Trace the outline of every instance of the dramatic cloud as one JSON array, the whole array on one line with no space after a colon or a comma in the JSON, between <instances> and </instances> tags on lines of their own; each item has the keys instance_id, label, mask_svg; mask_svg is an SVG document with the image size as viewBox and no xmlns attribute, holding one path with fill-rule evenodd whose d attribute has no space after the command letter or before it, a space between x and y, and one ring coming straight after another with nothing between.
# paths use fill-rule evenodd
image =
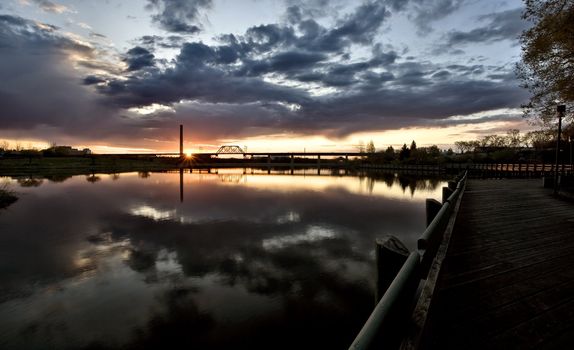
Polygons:
<instances>
[{"instance_id":1,"label":"dramatic cloud","mask_svg":"<svg viewBox=\"0 0 574 350\"><path fill-rule=\"evenodd\" d=\"M170 32L189 34L195 34L201 31L201 26L198 24L200 19L200 10L212 7L212 0L148 0L147 9L159 11L159 13L153 16L153 20L157 23L164 29Z\"/></svg>"},{"instance_id":2,"label":"dramatic cloud","mask_svg":"<svg viewBox=\"0 0 574 350\"><path fill-rule=\"evenodd\" d=\"M89 76L84 79L85 85L95 85L97 90L120 108L141 108L155 104L172 106L178 115L193 119L196 126L211 137L268 133L274 129L313 134L318 132L338 137L375 128L396 128L414 125L430 125L449 116L519 105L527 95L517 87L509 69L501 71L482 65L442 65L413 59L403 60L398 53L372 42L389 13L380 2L366 2L328 28L301 16L291 16L290 25L269 24L249 27L243 35L224 35L219 37L220 44L210 45L199 42L184 43L175 59L166 68L156 64L152 48L171 41L162 37L144 37L139 40L149 47L134 46L124 55L130 74L123 78L105 80L98 76ZM349 59L351 47L371 47L367 58ZM148 123L157 127L169 122L171 116L164 114L161 118L148 119ZM288 14L299 13L294 4L286 10ZM507 18L503 12L499 18Z\"/></svg>"},{"instance_id":3,"label":"dramatic cloud","mask_svg":"<svg viewBox=\"0 0 574 350\"><path fill-rule=\"evenodd\" d=\"M486 22L484 26L466 32L460 31L453 31L448 33L446 39L446 46L455 47L460 45L476 43L486 43L503 40L516 40L523 31L528 28L528 23L521 19L522 8L481 16L480 21Z\"/></svg>"},{"instance_id":4,"label":"dramatic cloud","mask_svg":"<svg viewBox=\"0 0 574 350\"><path fill-rule=\"evenodd\" d=\"M91 92L81 86L76 72L71 66L73 56L78 60L95 60L96 49L82 42L60 35L55 27L14 16L0 15L0 75L2 82L0 89L0 104L2 108L0 115L0 123L4 132L9 130L28 129L31 135L36 127L63 129L75 133L84 133L106 127L113 112L97 101Z\"/></svg>"},{"instance_id":5,"label":"dramatic cloud","mask_svg":"<svg viewBox=\"0 0 574 350\"><path fill-rule=\"evenodd\" d=\"M208 33L201 25L207 10L219 8L213 1L147 0L153 22L167 33L149 26L136 37L127 37L121 45L114 42L114 31L85 28L79 34L66 31L77 27L58 22L48 24L14 15L0 15L0 94L2 134L15 134L20 130L50 129L52 133L82 138L120 140L130 143L132 139L165 142L171 139L173 126L181 123L193 125L195 136L205 141L279 134L299 134L344 137L356 132L388 130L406 127L445 126L463 123L465 118L450 118L506 108L516 108L528 98L526 92L520 89L512 71L512 54L497 61L487 49L474 58L460 49L472 51L468 44L484 47L495 41L514 48L516 35L526 26L520 19L520 9L492 11L492 6L478 14L468 12L468 4L462 0L360 1L356 2L316 0L310 1L286 0L277 21L265 22L252 21L237 31ZM465 10L469 23L478 23L478 27L463 31L441 26L440 19ZM423 38L421 46L402 42L404 36L392 32L394 17L411 30L404 38ZM508 116L495 116L487 120L508 120ZM425 35L416 35L417 30L426 30ZM254 6L264 6L258 2L247 2Z\"/></svg>"},{"instance_id":6,"label":"dramatic cloud","mask_svg":"<svg viewBox=\"0 0 574 350\"><path fill-rule=\"evenodd\" d=\"M149 67L154 65L154 56L151 52L144 48L137 46L127 51L126 56L124 60L128 65L128 71L133 71L138 70L145 67Z\"/></svg>"}]
</instances>

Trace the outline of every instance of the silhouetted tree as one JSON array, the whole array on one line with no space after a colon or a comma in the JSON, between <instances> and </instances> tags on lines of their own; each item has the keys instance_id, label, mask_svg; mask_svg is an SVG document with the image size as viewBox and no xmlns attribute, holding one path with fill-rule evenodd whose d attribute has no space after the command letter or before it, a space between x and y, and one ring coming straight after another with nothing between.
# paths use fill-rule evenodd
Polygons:
<instances>
[{"instance_id":1,"label":"silhouetted tree","mask_svg":"<svg viewBox=\"0 0 574 350\"><path fill-rule=\"evenodd\" d=\"M462 154L468 152L470 143L467 141L455 141L455 144L454 142L455 147L458 151L458 152Z\"/></svg>"},{"instance_id":2,"label":"silhouetted tree","mask_svg":"<svg viewBox=\"0 0 574 350\"><path fill-rule=\"evenodd\" d=\"M487 135L479 139L480 146L485 147L504 147L507 145L506 138L495 134L491 135Z\"/></svg>"},{"instance_id":3,"label":"silhouetted tree","mask_svg":"<svg viewBox=\"0 0 574 350\"><path fill-rule=\"evenodd\" d=\"M374 154L376 151L375 146L372 140L370 140L367 144L366 148L366 152L370 154Z\"/></svg>"},{"instance_id":4,"label":"silhouetted tree","mask_svg":"<svg viewBox=\"0 0 574 350\"><path fill-rule=\"evenodd\" d=\"M410 156L410 149L406 146L408 145L404 144L403 145L399 153L399 160L403 161L404 160L408 159Z\"/></svg>"},{"instance_id":5,"label":"silhouetted tree","mask_svg":"<svg viewBox=\"0 0 574 350\"><path fill-rule=\"evenodd\" d=\"M540 149L549 147L553 147L555 140L555 136L553 131L545 130L539 130L535 131L531 131L526 134L524 138L524 142L528 144L537 149Z\"/></svg>"},{"instance_id":6,"label":"silhouetted tree","mask_svg":"<svg viewBox=\"0 0 574 350\"><path fill-rule=\"evenodd\" d=\"M520 134L520 130L516 129L511 129L507 131L507 137L506 135L507 141L507 145L511 147L520 147L520 144L521 146L523 140Z\"/></svg>"},{"instance_id":7,"label":"silhouetted tree","mask_svg":"<svg viewBox=\"0 0 574 350\"><path fill-rule=\"evenodd\" d=\"M435 158L432 160L435 160L441 156L441 152L437 145L433 145L428 148L428 154L431 158Z\"/></svg>"},{"instance_id":8,"label":"silhouetted tree","mask_svg":"<svg viewBox=\"0 0 574 350\"><path fill-rule=\"evenodd\" d=\"M391 146L390 146L385 150L384 155L384 160L387 161L392 161L396 159L396 154L394 148Z\"/></svg>"},{"instance_id":9,"label":"silhouetted tree","mask_svg":"<svg viewBox=\"0 0 574 350\"><path fill-rule=\"evenodd\" d=\"M523 32L521 36L522 51L522 60L517 66L517 73L522 82L522 86L528 89L531 93L531 98L529 103L523 106L525 116L539 119L548 125L555 117L556 99L568 105L569 117L573 116L572 109L574 101L574 2L570 0L525 0L525 9L523 13L523 18L534 23L531 28Z\"/></svg>"}]
</instances>

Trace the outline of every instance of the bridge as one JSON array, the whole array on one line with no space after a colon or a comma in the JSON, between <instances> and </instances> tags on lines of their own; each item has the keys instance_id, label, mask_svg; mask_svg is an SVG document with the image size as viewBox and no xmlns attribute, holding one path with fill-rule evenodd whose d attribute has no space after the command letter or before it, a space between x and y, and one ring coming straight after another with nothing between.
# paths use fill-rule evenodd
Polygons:
<instances>
[{"instance_id":1,"label":"bridge","mask_svg":"<svg viewBox=\"0 0 574 350\"><path fill-rule=\"evenodd\" d=\"M221 155L240 155L245 158L260 157L276 158L281 157L316 157L320 160L323 157L346 157L344 158L353 157L366 156L368 153L360 152L247 152L238 145L221 145L218 150L214 152L200 152L191 154L189 157L184 153L184 138L183 125L180 125L179 132L179 152L142 153L138 154L134 153L126 154L114 154L118 156L165 156L169 157L178 156L182 158L197 158L217 157Z\"/></svg>"}]
</instances>

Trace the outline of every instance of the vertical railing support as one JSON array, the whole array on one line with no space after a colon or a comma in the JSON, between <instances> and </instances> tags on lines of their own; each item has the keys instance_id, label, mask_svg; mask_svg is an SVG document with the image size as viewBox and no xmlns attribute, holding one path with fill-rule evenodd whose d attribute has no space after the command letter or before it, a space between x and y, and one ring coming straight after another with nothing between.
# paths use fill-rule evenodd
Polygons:
<instances>
[{"instance_id":1,"label":"vertical railing support","mask_svg":"<svg viewBox=\"0 0 574 350\"><path fill-rule=\"evenodd\" d=\"M442 206L442 204L436 200L434 199L426 199L426 224L427 228L428 226L432 221L440 210Z\"/></svg>"},{"instance_id":2,"label":"vertical railing support","mask_svg":"<svg viewBox=\"0 0 574 350\"><path fill-rule=\"evenodd\" d=\"M447 201L447 200L454 191L454 190L448 187L443 187L442 192L442 203L448 202Z\"/></svg>"},{"instance_id":3,"label":"vertical railing support","mask_svg":"<svg viewBox=\"0 0 574 350\"><path fill-rule=\"evenodd\" d=\"M376 260L377 268L375 302L375 306L384 294L394 279L406 260L409 254L409 250L405 246L398 238L389 235L380 239L376 239Z\"/></svg>"}]
</instances>

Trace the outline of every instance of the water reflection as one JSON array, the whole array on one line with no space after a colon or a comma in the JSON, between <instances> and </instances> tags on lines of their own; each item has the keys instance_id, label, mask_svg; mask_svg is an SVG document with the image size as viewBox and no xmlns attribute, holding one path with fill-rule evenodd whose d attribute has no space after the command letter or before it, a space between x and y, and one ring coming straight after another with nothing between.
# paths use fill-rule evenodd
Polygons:
<instances>
[{"instance_id":1,"label":"water reflection","mask_svg":"<svg viewBox=\"0 0 574 350\"><path fill-rule=\"evenodd\" d=\"M44 181L39 187L20 187L21 199L0 215L0 348L120 348L166 348L178 346L220 349L234 347L267 348L346 348L368 315L372 306L373 242L375 237L390 233L398 236L412 247L424 226L424 197L440 198L441 181L391 175L351 176L309 175L306 171L268 176L265 170L238 169L206 173L153 173L143 177L137 173L106 176L95 174L100 180L89 185L83 175L61 182Z\"/></svg>"}]
</instances>

